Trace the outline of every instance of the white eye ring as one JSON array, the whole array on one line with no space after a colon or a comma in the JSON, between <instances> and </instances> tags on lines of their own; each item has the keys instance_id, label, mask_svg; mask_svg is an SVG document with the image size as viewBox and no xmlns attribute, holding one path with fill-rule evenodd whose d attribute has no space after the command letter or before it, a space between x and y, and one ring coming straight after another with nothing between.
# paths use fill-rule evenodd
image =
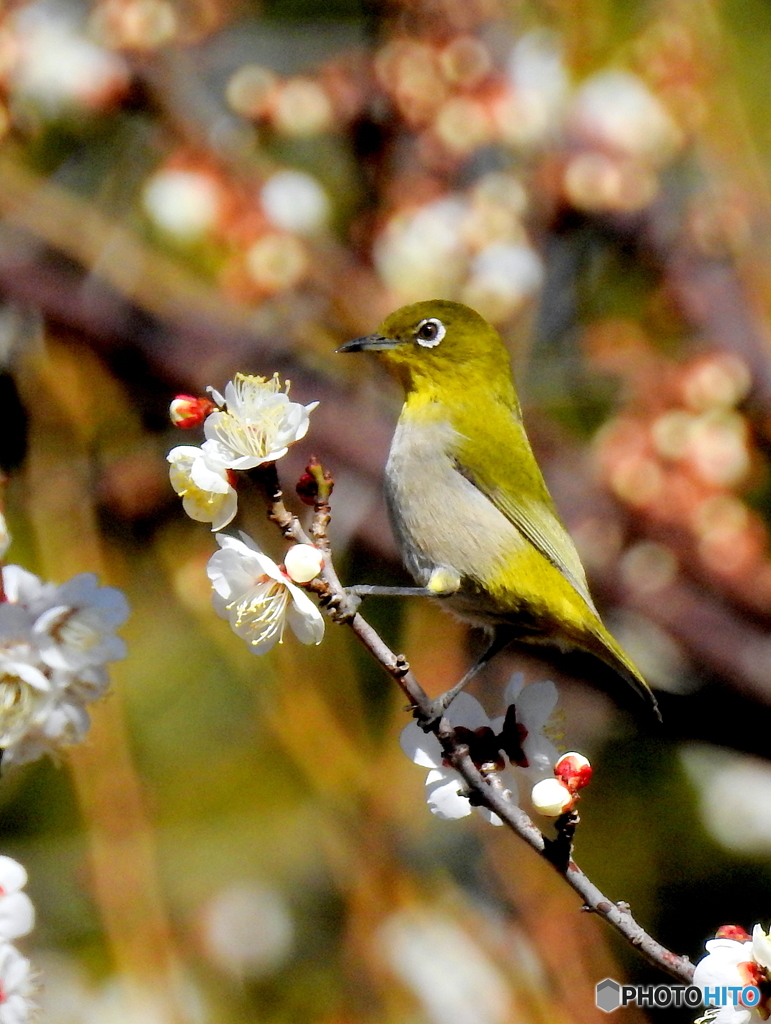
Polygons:
<instances>
[{"instance_id":1,"label":"white eye ring","mask_svg":"<svg viewBox=\"0 0 771 1024\"><path fill-rule=\"evenodd\" d=\"M432 348L437 346L443 339L446 333L446 329L442 321L436 318L429 318L420 322L417 327L415 336L419 345L426 348Z\"/></svg>"}]
</instances>

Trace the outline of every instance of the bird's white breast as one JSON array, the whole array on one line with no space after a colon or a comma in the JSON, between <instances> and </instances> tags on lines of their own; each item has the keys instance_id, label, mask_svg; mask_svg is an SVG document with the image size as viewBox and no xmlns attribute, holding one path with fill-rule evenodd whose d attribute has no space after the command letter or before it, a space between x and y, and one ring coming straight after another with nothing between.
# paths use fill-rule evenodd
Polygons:
<instances>
[{"instance_id":1,"label":"bird's white breast","mask_svg":"<svg viewBox=\"0 0 771 1024\"><path fill-rule=\"evenodd\" d=\"M407 568L421 585L426 585L432 573L438 568L450 569L462 577L482 583L508 560L516 549L526 543L517 528L467 479L458 470L454 456L459 436L448 422L419 422L403 415L397 426L386 467L386 494L392 522Z\"/></svg>"}]
</instances>

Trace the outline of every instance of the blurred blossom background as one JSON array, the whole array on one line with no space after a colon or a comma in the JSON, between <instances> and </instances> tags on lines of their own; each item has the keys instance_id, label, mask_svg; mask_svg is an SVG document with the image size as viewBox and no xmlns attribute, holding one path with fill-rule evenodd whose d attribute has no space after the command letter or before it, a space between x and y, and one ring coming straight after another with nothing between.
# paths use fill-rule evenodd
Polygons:
<instances>
[{"instance_id":1,"label":"blurred blossom background","mask_svg":"<svg viewBox=\"0 0 771 1024\"><path fill-rule=\"evenodd\" d=\"M561 679L563 745L589 754L596 774L581 803L576 859L613 900L625 900L657 939L694 959L720 924L771 922L771 476L771 88L771 7L760 0L398 0L368 4L347 0L32 0L0 10L0 383L12 560L56 581L85 570L126 591L134 611L123 633L130 650L85 742L57 765L45 760L10 772L0 782L1 849L27 866L39 926L24 946L40 973L42 1016L50 1024L290 1024L498 1024L598 1020L593 987L600 979L662 980L580 907L572 892L519 841L473 816L456 823L432 819L423 797L424 773L398 750L404 698L343 630L330 627L319 649L287 641L258 660L212 611L205 564L215 545L210 531L186 518L168 482L166 451L190 440L168 426L168 403L176 393L223 387L236 371L291 377L294 401L320 401L308 434L278 466L288 494L311 453L334 475L332 536L345 582L404 582L381 498L382 470L400 399L365 357L334 356L340 342L370 332L399 304L436 296L468 302L498 326L511 351L531 437L558 505L577 542L605 619L660 693L662 730L618 710L592 687ZM460 676L476 640L432 605L370 600L364 611L435 693ZM501 657L475 691L493 713L514 662ZM279 562L282 548L255 500L245 525ZM550 665L519 661L531 681L554 674Z\"/></svg>"}]
</instances>

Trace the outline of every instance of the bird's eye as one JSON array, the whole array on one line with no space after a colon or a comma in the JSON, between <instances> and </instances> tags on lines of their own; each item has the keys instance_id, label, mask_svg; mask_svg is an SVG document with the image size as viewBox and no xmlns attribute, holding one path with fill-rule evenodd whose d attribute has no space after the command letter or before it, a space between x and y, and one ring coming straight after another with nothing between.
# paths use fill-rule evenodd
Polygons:
<instances>
[{"instance_id":1,"label":"bird's eye","mask_svg":"<svg viewBox=\"0 0 771 1024\"><path fill-rule=\"evenodd\" d=\"M415 337L420 346L430 348L437 346L441 342L445 335L446 329L443 323L437 318L431 318L422 321L417 328Z\"/></svg>"}]
</instances>

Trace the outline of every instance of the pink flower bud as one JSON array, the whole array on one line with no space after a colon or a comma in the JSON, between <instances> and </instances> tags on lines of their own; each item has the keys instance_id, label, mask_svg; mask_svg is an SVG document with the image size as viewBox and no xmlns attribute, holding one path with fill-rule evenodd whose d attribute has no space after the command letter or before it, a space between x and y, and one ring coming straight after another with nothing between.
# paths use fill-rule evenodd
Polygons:
<instances>
[{"instance_id":1,"label":"pink flower bud","mask_svg":"<svg viewBox=\"0 0 771 1024\"><path fill-rule=\"evenodd\" d=\"M554 771L556 779L565 785L571 794L575 794L580 789L588 784L592 776L592 768L588 759L583 755L577 752L568 752L560 757L555 766Z\"/></svg>"},{"instance_id":2,"label":"pink flower bud","mask_svg":"<svg viewBox=\"0 0 771 1024\"><path fill-rule=\"evenodd\" d=\"M536 811L541 814L548 817L558 817L565 813L573 808L573 797L566 785L557 779L547 779L540 780L532 789L531 800Z\"/></svg>"},{"instance_id":3,"label":"pink flower bud","mask_svg":"<svg viewBox=\"0 0 771 1024\"><path fill-rule=\"evenodd\" d=\"M170 404L170 417L172 424L182 429L190 429L201 425L206 418L217 407L209 398L199 398L187 395L177 395Z\"/></svg>"}]
</instances>

